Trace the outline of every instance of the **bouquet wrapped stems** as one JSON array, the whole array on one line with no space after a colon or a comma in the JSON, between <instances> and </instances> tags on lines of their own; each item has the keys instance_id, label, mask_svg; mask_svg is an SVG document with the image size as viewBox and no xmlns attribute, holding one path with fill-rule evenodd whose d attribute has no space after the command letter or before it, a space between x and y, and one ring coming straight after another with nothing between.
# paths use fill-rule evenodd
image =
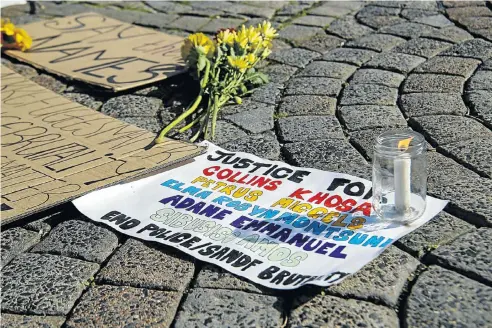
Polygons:
<instances>
[{"instance_id":1,"label":"bouquet wrapped stems","mask_svg":"<svg viewBox=\"0 0 492 328\"><path fill-rule=\"evenodd\" d=\"M213 140L216 132L216 123L220 109L228 102L233 100L237 103L242 103L241 97L249 93L256 87L269 81L265 75L255 70L257 63L264 59L270 54L271 42L277 34L269 22L264 22L256 27L243 27L238 31L231 29L221 30L216 35L213 41L201 33L192 34L185 41L181 49L183 58L190 72L200 83L200 89L199 94L186 110L167 126L161 132L155 140L156 144L164 142L165 136L179 124L195 113L195 118L177 131L182 133L198 125L198 129L189 141L195 142L200 136ZM199 108L204 99L209 99L206 108Z\"/></svg>"}]
</instances>

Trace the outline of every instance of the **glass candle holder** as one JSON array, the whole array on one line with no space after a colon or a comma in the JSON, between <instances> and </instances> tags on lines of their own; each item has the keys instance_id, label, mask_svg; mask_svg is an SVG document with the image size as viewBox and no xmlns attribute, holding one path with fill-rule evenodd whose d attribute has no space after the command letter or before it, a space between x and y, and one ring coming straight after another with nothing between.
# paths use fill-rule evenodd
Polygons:
<instances>
[{"instance_id":1,"label":"glass candle holder","mask_svg":"<svg viewBox=\"0 0 492 328\"><path fill-rule=\"evenodd\" d=\"M388 131L378 136L375 141L373 160L373 207L378 217L383 220L396 221L404 224L408 224L419 218L425 210L426 204L427 180L426 145L424 137L420 134L410 130L406 131Z\"/></svg>"}]
</instances>

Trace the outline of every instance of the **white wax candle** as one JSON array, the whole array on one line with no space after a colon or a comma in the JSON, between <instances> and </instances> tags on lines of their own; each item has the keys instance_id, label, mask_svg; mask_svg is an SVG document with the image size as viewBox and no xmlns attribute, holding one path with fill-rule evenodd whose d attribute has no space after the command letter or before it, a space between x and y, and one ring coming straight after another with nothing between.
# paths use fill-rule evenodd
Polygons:
<instances>
[{"instance_id":1,"label":"white wax candle","mask_svg":"<svg viewBox=\"0 0 492 328\"><path fill-rule=\"evenodd\" d=\"M394 176L395 198L395 208L398 213L404 213L410 208L411 186L411 160L409 156L405 154L402 154L394 160Z\"/></svg>"}]
</instances>

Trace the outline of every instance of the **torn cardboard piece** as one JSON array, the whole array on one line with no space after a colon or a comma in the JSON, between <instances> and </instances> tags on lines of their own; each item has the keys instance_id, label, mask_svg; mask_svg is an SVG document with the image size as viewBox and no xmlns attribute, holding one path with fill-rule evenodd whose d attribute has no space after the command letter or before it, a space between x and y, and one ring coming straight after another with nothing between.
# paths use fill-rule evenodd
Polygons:
<instances>
[{"instance_id":1,"label":"torn cardboard piece","mask_svg":"<svg viewBox=\"0 0 492 328\"><path fill-rule=\"evenodd\" d=\"M38 85L2 65L1 148L1 225L5 224L34 213L80 196L90 191L109 185L125 181L154 172L157 172L198 155L204 151L202 147L184 142L169 139L164 143L150 147L155 137L153 133L105 115L71 101Z\"/></svg>"},{"instance_id":2,"label":"torn cardboard piece","mask_svg":"<svg viewBox=\"0 0 492 328\"><path fill-rule=\"evenodd\" d=\"M184 38L126 23L91 12L55 19L36 22L22 26L31 36L33 40L32 48L27 52L13 50L5 51L9 55L34 66L65 77L90 83L117 91L125 90L158 81L182 72L184 68L184 64L181 58L180 48Z\"/></svg>"}]
</instances>

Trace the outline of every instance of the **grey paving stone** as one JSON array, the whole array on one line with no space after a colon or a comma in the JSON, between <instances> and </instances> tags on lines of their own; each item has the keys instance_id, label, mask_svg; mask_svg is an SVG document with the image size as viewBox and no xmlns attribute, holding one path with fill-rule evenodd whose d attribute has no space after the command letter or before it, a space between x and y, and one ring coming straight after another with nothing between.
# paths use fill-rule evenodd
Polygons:
<instances>
[{"instance_id":1,"label":"grey paving stone","mask_svg":"<svg viewBox=\"0 0 492 328\"><path fill-rule=\"evenodd\" d=\"M101 112L107 115L118 118L123 117L156 117L160 108L162 107L162 100L155 98L142 96L128 95L122 95L110 99L101 107Z\"/></svg>"},{"instance_id":2,"label":"grey paving stone","mask_svg":"<svg viewBox=\"0 0 492 328\"><path fill-rule=\"evenodd\" d=\"M217 266L209 264L205 264L204 266L197 275L193 287L196 288L210 288L215 289L236 290L260 294L264 293L267 294L272 291L260 285L254 284L246 279L228 272Z\"/></svg>"},{"instance_id":3,"label":"grey paving stone","mask_svg":"<svg viewBox=\"0 0 492 328\"><path fill-rule=\"evenodd\" d=\"M435 31L428 31L421 34L422 37L427 37L455 43L461 43L461 42L473 39L473 37L471 34L464 30L455 26L449 26L451 27L446 27L439 29Z\"/></svg>"},{"instance_id":4,"label":"grey paving stone","mask_svg":"<svg viewBox=\"0 0 492 328\"><path fill-rule=\"evenodd\" d=\"M444 7L449 8L462 7L481 6L485 6L485 1L468 1L462 0L464 1L456 1L450 0L452 1L446 1L446 0L442 2L444 6Z\"/></svg>"},{"instance_id":5,"label":"grey paving stone","mask_svg":"<svg viewBox=\"0 0 492 328\"><path fill-rule=\"evenodd\" d=\"M92 223L76 220L69 220L61 223L53 229L49 235L40 243L33 248L32 252L59 255L76 258L87 261L101 263L114 251L118 244L118 237L110 230L96 225Z\"/></svg>"},{"instance_id":6,"label":"grey paving stone","mask_svg":"<svg viewBox=\"0 0 492 328\"><path fill-rule=\"evenodd\" d=\"M490 311L490 305L492 302L492 288L471 280L456 273L436 266L432 266L419 277L410 294L407 305L406 325L409 327L442 327L446 326L465 327L484 327L489 326L492 322L492 314Z\"/></svg>"},{"instance_id":7,"label":"grey paving stone","mask_svg":"<svg viewBox=\"0 0 492 328\"><path fill-rule=\"evenodd\" d=\"M241 104L238 104L228 105L222 108L220 112L219 111L219 116L223 118L226 116L234 114L238 114L243 112L252 111L257 111L269 107L269 105L261 102L253 101L252 99L248 98L244 98Z\"/></svg>"},{"instance_id":8,"label":"grey paving stone","mask_svg":"<svg viewBox=\"0 0 492 328\"><path fill-rule=\"evenodd\" d=\"M440 28L442 27L453 26L455 25L443 15L441 14L437 14L439 15L434 15L415 18L414 20L415 22Z\"/></svg>"},{"instance_id":9,"label":"grey paving stone","mask_svg":"<svg viewBox=\"0 0 492 328\"><path fill-rule=\"evenodd\" d=\"M389 26L399 24L406 22L406 20L398 16L368 16L366 17L360 17L359 20L362 23L370 27L375 29L379 29L385 26Z\"/></svg>"},{"instance_id":10,"label":"grey paving stone","mask_svg":"<svg viewBox=\"0 0 492 328\"><path fill-rule=\"evenodd\" d=\"M169 24L168 23L168 27L173 28L175 28L192 32L196 32L202 30L200 29L211 21L210 18L193 16L181 16L181 17Z\"/></svg>"},{"instance_id":11,"label":"grey paving stone","mask_svg":"<svg viewBox=\"0 0 492 328\"><path fill-rule=\"evenodd\" d=\"M351 65L343 63L334 62L318 61L314 61L307 66L297 74L297 76L320 77L326 77L345 80L354 73L357 68L356 66Z\"/></svg>"},{"instance_id":12,"label":"grey paving stone","mask_svg":"<svg viewBox=\"0 0 492 328\"><path fill-rule=\"evenodd\" d=\"M412 22L403 23L389 26L382 27L379 32L391 34L403 37L410 38L416 38L426 33L434 33L437 29L431 26Z\"/></svg>"},{"instance_id":13,"label":"grey paving stone","mask_svg":"<svg viewBox=\"0 0 492 328\"><path fill-rule=\"evenodd\" d=\"M492 131L484 129L480 129L486 131L482 136L478 130L477 133L474 139L462 140L442 146L443 151L457 159L459 161L479 172L489 178L492 178L492 154L491 150L492 144Z\"/></svg>"},{"instance_id":14,"label":"grey paving stone","mask_svg":"<svg viewBox=\"0 0 492 328\"><path fill-rule=\"evenodd\" d=\"M351 131L368 129L379 128L391 128L406 127L407 125L406 121L397 106L360 105L353 106L342 106L340 109L340 114L348 130Z\"/></svg>"},{"instance_id":15,"label":"grey paving stone","mask_svg":"<svg viewBox=\"0 0 492 328\"><path fill-rule=\"evenodd\" d=\"M294 48L292 49L285 49L277 51L273 53L269 56L269 59L277 62L301 68L305 67L310 61L320 56L320 54L316 52L304 49L298 48Z\"/></svg>"},{"instance_id":16,"label":"grey paving stone","mask_svg":"<svg viewBox=\"0 0 492 328\"><path fill-rule=\"evenodd\" d=\"M340 298L332 296L320 296L310 297L306 295L301 295L294 300L293 307L289 319L290 324L292 328L311 327L394 327L399 327L398 318L394 310L368 302L357 300Z\"/></svg>"},{"instance_id":17,"label":"grey paving stone","mask_svg":"<svg viewBox=\"0 0 492 328\"><path fill-rule=\"evenodd\" d=\"M43 315L66 315L70 310L85 288L86 283L99 268L98 264L83 261L59 256L43 254L23 254L16 258L8 265L3 268L1 285L2 289L2 311Z\"/></svg>"},{"instance_id":18,"label":"grey paving stone","mask_svg":"<svg viewBox=\"0 0 492 328\"><path fill-rule=\"evenodd\" d=\"M489 284L492 282L492 267L490 267L492 246L492 229L488 228L482 228L465 234L455 240L451 243L435 250L429 256L429 260L440 265L461 273L473 279Z\"/></svg>"},{"instance_id":19,"label":"grey paving stone","mask_svg":"<svg viewBox=\"0 0 492 328\"><path fill-rule=\"evenodd\" d=\"M95 110L99 110L104 102L96 100L93 96L92 96L88 94L76 93L63 93L63 96L75 102L79 103L84 106L88 107Z\"/></svg>"},{"instance_id":20,"label":"grey paving stone","mask_svg":"<svg viewBox=\"0 0 492 328\"><path fill-rule=\"evenodd\" d=\"M29 327L36 328L60 328L63 324L65 322L65 318L62 316L39 316L21 315L2 313L2 327L7 328Z\"/></svg>"},{"instance_id":21,"label":"grey paving stone","mask_svg":"<svg viewBox=\"0 0 492 328\"><path fill-rule=\"evenodd\" d=\"M335 20L335 18L333 17L320 16L312 15L305 15L307 16L303 16L296 18L292 21L294 24L312 26L321 27L325 27Z\"/></svg>"},{"instance_id":22,"label":"grey paving stone","mask_svg":"<svg viewBox=\"0 0 492 328\"><path fill-rule=\"evenodd\" d=\"M331 50L336 48L342 45L344 41L343 39L333 36L324 34L322 35L317 35L310 39L300 43L300 48L301 47L324 54Z\"/></svg>"},{"instance_id":23,"label":"grey paving stone","mask_svg":"<svg viewBox=\"0 0 492 328\"><path fill-rule=\"evenodd\" d=\"M36 232L16 227L10 229L4 230L1 233L0 247L1 265L2 269L6 265L16 257L22 253L30 249L34 245L40 241L40 234Z\"/></svg>"},{"instance_id":24,"label":"grey paving stone","mask_svg":"<svg viewBox=\"0 0 492 328\"><path fill-rule=\"evenodd\" d=\"M474 119L461 116L445 115L433 115L429 116L424 116L411 119L424 131L431 143L438 144L439 146L443 146L447 144L475 138L479 136L485 138L492 135L492 131L491 131Z\"/></svg>"},{"instance_id":25,"label":"grey paving stone","mask_svg":"<svg viewBox=\"0 0 492 328\"><path fill-rule=\"evenodd\" d=\"M393 52L403 53L428 58L432 57L436 55L446 49L452 46L451 43L435 40L423 38L417 38L411 40L392 49Z\"/></svg>"},{"instance_id":26,"label":"grey paving stone","mask_svg":"<svg viewBox=\"0 0 492 328\"><path fill-rule=\"evenodd\" d=\"M416 68L413 72L422 73L440 73L463 76L468 79L480 63L478 60L470 58L464 58L448 56L437 56L430 59Z\"/></svg>"},{"instance_id":27,"label":"grey paving stone","mask_svg":"<svg viewBox=\"0 0 492 328\"><path fill-rule=\"evenodd\" d=\"M396 102L398 93L398 89L385 86L381 85L371 84L351 84L346 88L344 89L342 97L340 101L340 105L396 105Z\"/></svg>"},{"instance_id":28,"label":"grey paving stone","mask_svg":"<svg viewBox=\"0 0 492 328\"><path fill-rule=\"evenodd\" d=\"M269 19L273 17L276 11L274 8L263 7L260 11L256 6L250 6L248 2L244 2L243 4L236 2L231 3L226 4L222 2L220 8L226 12L226 13L230 13L238 15L242 15L252 17L259 17Z\"/></svg>"},{"instance_id":29,"label":"grey paving stone","mask_svg":"<svg viewBox=\"0 0 492 328\"><path fill-rule=\"evenodd\" d=\"M350 139L356 146L363 155L368 157L368 158L372 159L373 155L373 148L377 137L384 132L388 130L387 128L373 128L373 129L354 131L350 131ZM392 130L403 131L407 131L407 128L398 128Z\"/></svg>"},{"instance_id":30,"label":"grey paving stone","mask_svg":"<svg viewBox=\"0 0 492 328\"><path fill-rule=\"evenodd\" d=\"M492 28L492 17L463 17L458 20L459 23L464 26L473 33L474 30L487 30L491 28Z\"/></svg>"},{"instance_id":31,"label":"grey paving stone","mask_svg":"<svg viewBox=\"0 0 492 328\"><path fill-rule=\"evenodd\" d=\"M359 66L366 62L370 60L378 53L373 51L360 49L343 48L339 48L330 51L323 56L323 60L341 62L357 65Z\"/></svg>"},{"instance_id":32,"label":"grey paving stone","mask_svg":"<svg viewBox=\"0 0 492 328\"><path fill-rule=\"evenodd\" d=\"M252 93L250 97L251 100L268 104L275 105L280 99L281 91L283 88L283 84L275 83L270 83L255 89Z\"/></svg>"},{"instance_id":33,"label":"grey paving stone","mask_svg":"<svg viewBox=\"0 0 492 328\"><path fill-rule=\"evenodd\" d=\"M387 7L377 6L368 5L361 9L357 14L357 18L371 16L395 16L399 15L400 11L400 8Z\"/></svg>"},{"instance_id":34,"label":"grey paving stone","mask_svg":"<svg viewBox=\"0 0 492 328\"><path fill-rule=\"evenodd\" d=\"M449 243L459 236L471 231L475 230L474 226L445 212L442 212L421 227L399 239L396 243L414 255L420 258L426 253L435 249L445 247L444 245Z\"/></svg>"},{"instance_id":35,"label":"grey paving stone","mask_svg":"<svg viewBox=\"0 0 492 328\"><path fill-rule=\"evenodd\" d=\"M216 133L214 143L219 144L225 143L231 141L247 137L246 133L238 127L231 123L223 120L217 120L216 129Z\"/></svg>"},{"instance_id":36,"label":"grey paving stone","mask_svg":"<svg viewBox=\"0 0 492 328\"><path fill-rule=\"evenodd\" d=\"M396 71L402 73L407 73L417 66L425 61L425 59L417 56L405 54L393 53L383 53L375 57L364 65L365 67L369 67L382 69Z\"/></svg>"},{"instance_id":37,"label":"grey paving stone","mask_svg":"<svg viewBox=\"0 0 492 328\"><path fill-rule=\"evenodd\" d=\"M225 119L231 121L242 128L252 133L258 133L273 129L273 114L275 109L276 108L272 105L271 105L261 103L255 108L247 111L243 111L239 113L230 115L225 117Z\"/></svg>"},{"instance_id":38,"label":"grey paving stone","mask_svg":"<svg viewBox=\"0 0 492 328\"><path fill-rule=\"evenodd\" d=\"M279 128L279 136L283 142L294 142L312 140L318 140L338 138L343 139L344 137L342 127L335 116L292 116L284 118L280 118L278 122Z\"/></svg>"},{"instance_id":39,"label":"grey paving stone","mask_svg":"<svg viewBox=\"0 0 492 328\"><path fill-rule=\"evenodd\" d=\"M468 40L454 46L441 53L441 55L446 55L453 56L474 58L479 59L483 61L488 59L488 58L492 57L492 43L481 39L474 39L472 40Z\"/></svg>"},{"instance_id":40,"label":"grey paving stone","mask_svg":"<svg viewBox=\"0 0 492 328\"><path fill-rule=\"evenodd\" d=\"M464 17L475 17L492 16L492 11L490 10L485 6L468 6L464 7L450 8L446 9L446 12L451 19L456 20L457 20Z\"/></svg>"},{"instance_id":41,"label":"grey paving stone","mask_svg":"<svg viewBox=\"0 0 492 328\"><path fill-rule=\"evenodd\" d=\"M336 79L320 77L297 77L292 79L291 79L287 85L287 88L285 94L288 95L315 95L336 96L340 91L342 87L342 81Z\"/></svg>"},{"instance_id":42,"label":"grey paving stone","mask_svg":"<svg viewBox=\"0 0 492 328\"><path fill-rule=\"evenodd\" d=\"M467 99L471 108L477 115L479 117L488 123L488 124L492 125L492 92L488 91L477 91L472 93L468 93L466 96Z\"/></svg>"},{"instance_id":43,"label":"grey paving stone","mask_svg":"<svg viewBox=\"0 0 492 328\"><path fill-rule=\"evenodd\" d=\"M471 223L481 226L492 226L492 208L484 195L488 195L492 187L492 181L486 178L482 178L477 174L459 164L453 160L435 152L428 152L428 194L443 199L449 199L448 209L454 214L462 218Z\"/></svg>"},{"instance_id":44,"label":"grey paving stone","mask_svg":"<svg viewBox=\"0 0 492 328\"><path fill-rule=\"evenodd\" d=\"M32 82L33 81L45 88L50 90L56 93L61 93L68 87L64 83L49 75L43 74L36 76L32 78Z\"/></svg>"},{"instance_id":45,"label":"grey paving stone","mask_svg":"<svg viewBox=\"0 0 492 328\"><path fill-rule=\"evenodd\" d=\"M302 95L300 96L287 96L283 98L282 102L279 107L279 114L282 115L335 115L336 103L336 98L329 97L325 96L312 96Z\"/></svg>"},{"instance_id":46,"label":"grey paving stone","mask_svg":"<svg viewBox=\"0 0 492 328\"><path fill-rule=\"evenodd\" d=\"M92 288L82 297L80 302L75 308L72 314L66 324L66 328L99 327L170 327L179 304L181 294L176 292L163 291L135 288L124 286L97 286Z\"/></svg>"},{"instance_id":47,"label":"grey paving stone","mask_svg":"<svg viewBox=\"0 0 492 328\"><path fill-rule=\"evenodd\" d=\"M360 48L372 50L380 52L382 51L386 51L400 44L405 42L405 39L400 38L392 35L386 34L370 34L354 40L347 42L346 45L348 47Z\"/></svg>"},{"instance_id":48,"label":"grey paving stone","mask_svg":"<svg viewBox=\"0 0 492 328\"><path fill-rule=\"evenodd\" d=\"M313 140L309 142L309 147L306 147L306 142L299 142L288 144L284 147L286 156L294 166L314 168L322 170L341 172L342 169L347 166L346 163L362 166L366 166L366 163L362 156L345 140L337 139L328 139L324 140Z\"/></svg>"},{"instance_id":49,"label":"grey paving stone","mask_svg":"<svg viewBox=\"0 0 492 328\"><path fill-rule=\"evenodd\" d=\"M438 9L436 1L403 1L399 5L403 8L418 9L425 10L436 10Z\"/></svg>"},{"instance_id":50,"label":"grey paving stone","mask_svg":"<svg viewBox=\"0 0 492 328\"><path fill-rule=\"evenodd\" d=\"M283 16L295 16L300 14L304 11L311 7L313 3L305 2L306 3L291 2L286 5L276 12L276 15Z\"/></svg>"},{"instance_id":51,"label":"grey paving stone","mask_svg":"<svg viewBox=\"0 0 492 328\"><path fill-rule=\"evenodd\" d=\"M38 76L38 74L37 70L27 65L21 64L15 64L11 63L11 64L7 66L12 69L14 71L18 73L27 78L31 79ZM37 82L40 84L42 83Z\"/></svg>"},{"instance_id":52,"label":"grey paving stone","mask_svg":"<svg viewBox=\"0 0 492 328\"><path fill-rule=\"evenodd\" d=\"M349 277L339 284L331 286L327 289L327 292L347 298L354 298L374 301L393 307L397 306L399 297L411 276L419 265L419 261L414 258L410 255L400 250L396 246L391 246L372 262L365 266L353 276Z\"/></svg>"},{"instance_id":53,"label":"grey paving stone","mask_svg":"<svg viewBox=\"0 0 492 328\"><path fill-rule=\"evenodd\" d=\"M438 12L436 11L431 11L419 9L403 9L401 13L401 16L406 19L414 21L419 18L431 16L438 14Z\"/></svg>"},{"instance_id":54,"label":"grey paving stone","mask_svg":"<svg viewBox=\"0 0 492 328\"><path fill-rule=\"evenodd\" d=\"M485 71L479 71L475 72L468 82L468 86L467 91L472 91L487 90L492 91L492 71L487 71L483 70Z\"/></svg>"},{"instance_id":55,"label":"grey paving stone","mask_svg":"<svg viewBox=\"0 0 492 328\"><path fill-rule=\"evenodd\" d=\"M280 155L280 148L279 144L275 135L272 131L268 131L263 133L255 135L251 135L247 137L228 142L221 145L223 148L233 152L244 152L251 153L257 156L272 160L278 160Z\"/></svg>"},{"instance_id":56,"label":"grey paving stone","mask_svg":"<svg viewBox=\"0 0 492 328\"><path fill-rule=\"evenodd\" d=\"M330 2L326 2L321 5L321 6L314 8L310 9L308 12L311 14L324 16L335 17L342 17L352 12L352 8L341 7L333 5L330 0Z\"/></svg>"},{"instance_id":57,"label":"grey paving stone","mask_svg":"<svg viewBox=\"0 0 492 328\"><path fill-rule=\"evenodd\" d=\"M376 69L359 69L353 76L350 82L352 84L377 84L386 86L391 87L398 88L402 81L404 80L405 76L401 74L389 71L382 70Z\"/></svg>"},{"instance_id":58,"label":"grey paving stone","mask_svg":"<svg viewBox=\"0 0 492 328\"><path fill-rule=\"evenodd\" d=\"M194 263L189 257L163 246L155 244L146 244L135 239L129 239L116 252L110 259L106 266L102 269L96 278L97 282L103 284L108 283L114 285L122 285L143 288L180 291L185 289L193 277L194 269Z\"/></svg>"},{"instance_id":59,"label":"grey paving stone","mask_svg":"<svg viewBox=\"0 0 492 328\"><path fill-rule=\"evenodd\" d=\"M271 64L261 69L262 72L266 74L271 82L276 83L283 83L288 81L292 75L294 75L298 69L297 67L281 64Z\"/></svg>"},{"instance_id":60,"label":"grey paving stone","mask_svg":"<svg viewBox=\"0 0 492 328\"><path fill-rule=\"evenodd\" d=\"M269 58L270 60L272 56L274 53L275 55L278 51L283 50L290 49L294 48L288 43L287 42L277 38L274 38L272 42L272 55L270 55ZM257 64L257 67L261 65L263 63L259 62L261 63Z\"/></svg>"},{"instance_id":61,"label":"grey paving stone","mask_svg":"<svg viewBox=\"0 0 492 328\"><path fill-rule=\"evenodd\" d=\"M205 25L201 27L200 26L200 31L207 33L211 33L214 34L219 30L223 28L235 28L239 26L244 23L245 23L245 19L235 18L216 18L209 22Z\"/></svg>"},{"instance_id":62,"label":"grey paving stone","mask_svg":"<svg viewBox=\"0 0 492 328\"><path fill-rule=\"evenodd\" d=\"M404 82L402 92L404 93L423 92L450 93L461 93L463 89L463 85L465 81L464 77L458 76L453 76L441 74L411 74Z\"/></svg>"},{"instance_id":63,"label":"grey paving stone","mask_svg":"<svg viewBox=\"0 0 492 328\"><path fill-rule=\"evenodd\" d=\"M118 119L122 121L123 121L154 133L159 133L164 126L157 117L122 117Z\"/></svg>"},{"instance_id":64,"label":"grey paving stone","mask_svg":"<svg viewBox=\"0 0 492 328\"><path fill-rule=\"evenodd\" d=\"M180 3L176 2L164 1L145 1L146 4L156 10L161 12L168 13L175 13L177 14L189 12L191 8L187 5Z\"/></svg>"},{"instance_id":65,"label":"grey paving stone","mask_svg":"<svg viewBox=\"0 0 492 328\"><path fill-rule=\"evenodd\" d=\"M400 107L408 117L412 117L434 115L465 115L468 111L468 110L463 101L461 94L457 93L452 94L450 93L411 93L409 94L404 94L400 96Z\"/></svg>"},{"instance_id":66,"label":"grey paving stone","mask_svg":"<svg viewBox=\"0 0 492 328\"><path fill-rule=\"evenodd\" d=\"M178 328L201 327L207 326L214 327L279 327L282 323L282 299L272 296L254 294L237 291L213 289L206 289L198 288L191 290L186 299L182 304L176 318L174 327Z\"/></svg>"},{"instance_id":67,"label":"grey paving stone","mask_svg":"<svg viewBox=\"0 0 492 328\"><path fill-rule=\"evenodd\" d=\"M470 29L472 33L473 33L487 40L492 42L492 28L486 28L484 29Z\"/></svg>"},{"instance_id":68,"label":"grey paving stone","mask_svg":"<svg viewBox=\"0 0 492 328\"><path fill-rule=\"evenodd\" d=\"M315 27L298 25L292 24L284 28L279 31L279 38L287 40L296 44L298 44L313 37L314 36L320 34L324 34L323 28Z\"/></svg>"},{"instance_id":69,"label":"grey paving stone","mask_svg":"<svg viewBox=\"0 0 492 328\"><path fill-rule=\"evenodd\" d=\"M492 70L492 59L491 59L484 61L480 68L482 70Z\"/></svg>"},{"instance_id":70,"label":"grey paving stone","mask_svg":"<svg viewBox=\"0 0 492 328\"><path fill-rule=\"evenodd\" d=\"M327 30L329 32L339 36L345 39L354 39L373 32L373 29L366 26L358 23L354 18L350 17L339 19L331 23Z\"/></svg>"}]
</instances>

